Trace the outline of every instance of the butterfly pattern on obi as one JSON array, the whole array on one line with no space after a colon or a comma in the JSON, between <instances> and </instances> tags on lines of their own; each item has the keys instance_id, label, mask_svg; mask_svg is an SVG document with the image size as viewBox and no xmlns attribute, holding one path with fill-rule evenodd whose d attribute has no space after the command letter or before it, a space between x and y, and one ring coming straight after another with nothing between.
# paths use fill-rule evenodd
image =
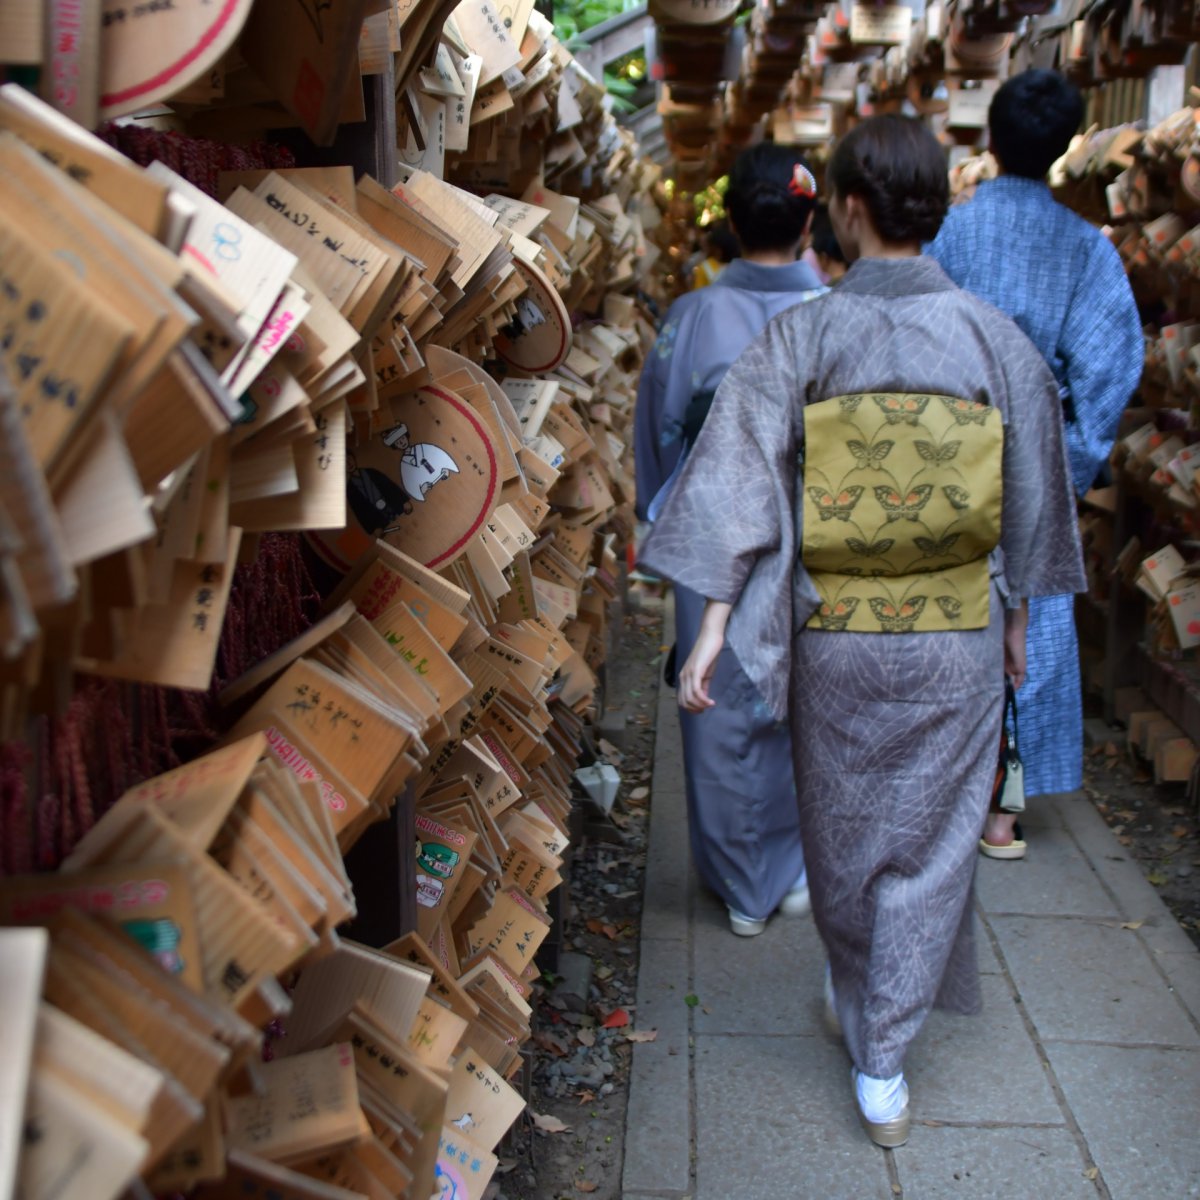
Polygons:
<instances>
[{"instance_id":1,"label":"butterfly pattern on obi","mask_svg":"<svg viewBox=\"0 0 1200 1200\"><path fill-rule=\"evenodd\" d=\"M914 596L897 604L888 597L871 597L868 604L880 625L882 631L888 633L905 633L912 632L916 623L926 609L927 596Z\"/></svg>"},{"instance_id":2,"label":"butterfly pattern on obi","mask_svg":"<svg viewBox=\"0 0 1200 1200\"><path fill-rule=\"evenodd\" d=\"M982 425L986 422L990 406L981 402L949 397L941 397L942 402L959 426L971 424Z\"/></svg>"},{"instance_id":3,"label":"butterfly pattern on obi","mask_svg":"<svg viewBox=\"0 0 1200 1200\"><path fill-rule=\"evenodd\" d=\"M914 522L920 519L921 513L928 503L933 491L933 486L929 484L921 484L902 494L894 488L886 486L879 486L874 489L876 498L883 509L888 523L901 519L906 519Z\"/></svg>"},{"instance_id":4,"label":"butterfly pattern on obi","mask_svg":"<svg viewBox=\"0 0 1200 1200\"><path fill-rule=\"evenodd\" d=\"M858 608L860 601L855 597L836 600L832 603L822 602L816 615L822 629L829 631L845 631L846 627Z\"/></svg>"},{"instance_id":5,"label":"butterfly pattern on obi","mask_svg":"<svg viewBox=\"0 0 1200 1200\"><path fill-rule=\"evenodd\" d=\"M927 396L890 394L874 396L874 401L884 415L888 425L903 423L915 427L928 407L931 398Z\"/></svg>"},{"instance_id":6,"label":"butterfly pattern on obi","mask_svg":"<svg viewBox=\"0 0 1200 1200\"><path fill-rule=\"evenodd\" d=\"M835 518L844 522L848 522L864 491L864 487L856 486L843 489L836 497L826 489L816 486L811 486L806 489L810 497L814 502L821 520L827 521Z\"/></svg>"},{"instance_id":7,"label":"butterfly pattern on obi","mask_svg":"<svg viewBox=\"0 0 1200 1200\"><path fill-rule=\"evenodd\" d=\"M949 396L864 393L806 405L802 560L825 604L810 623L817 629L866 633L914 632L983 627L989 618L988 554L999 538L1003 428L997 409Z\"/></svg>"},{"instance_id":8,"label":"butterfly pattern on obi","mask_svg":"<svg viewBox=\"0 0 1200 1200\"><path fill-rule=\"evenodd\" d=\"M881 471L884 462L895 444L892 440L877 441L869 445L857 439L850 439L846 444L860 469L870 468Z\"/></svg>"}]
</instances>

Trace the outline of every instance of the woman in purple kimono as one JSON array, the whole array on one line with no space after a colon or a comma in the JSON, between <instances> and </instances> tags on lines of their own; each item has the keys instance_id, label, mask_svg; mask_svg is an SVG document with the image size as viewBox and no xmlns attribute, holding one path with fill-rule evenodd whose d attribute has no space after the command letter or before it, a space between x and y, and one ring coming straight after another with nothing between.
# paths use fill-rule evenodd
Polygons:
<instances>
[{"instance_id":1,"label":"woman in purple kimono","mask_svg":"<svg viewBox=\"0 0 1200 1200\"><path fill-rule=\"evenodd\" d=\"M761 144L741 154L732 172L725 205L743 250L710 286L683 297L671 307L641 378L636 413L635 451L639 516L653 519L666 499L725 372L774 315L823 292L813 271L795 257L814 210L816 185L807 167L787 147ZM809 906L786 722L770 711L728 647L718 660L713 690L723 698L720 715L702 719L684 712L681 721L692 855L701 879L727 904L732 932L744 937L761 933L773 911L805 915ZM684 586L675 588L676 658L681 663L692 649L704 607L704 596Z\"/></svg>"},{"instance_id":2,"label":"woman in purple kimono","mask_svg":"<svg viewBox=\"0 0 1200 1200\"><path fill-rule=\"evenodd\" d=\"M702 724L722 707L713 669L727 643L775 715L790 717L801 827L816 922L828 954L827 1015L845 1037L860 1120L878 1145L899 1146L909 1135L909 1104L902 1068L906 1051L934 1004L968 1014L981 1008L970 904L977 842L988 808L999 743L1004 672L1022 680L1028 598L1083 590L1085 584L1054 380L1037 351L1009 318L955 286L920 246L936 235L947 204L946 160L933 135L917 121L888 116L865 121L842 140L830 164L831 216L851 268L836 290L772 321L726 375L701 433L642 555L647 566L708 598L696 642L680 677L680 703Z\"/></svg>"}]
</instances>

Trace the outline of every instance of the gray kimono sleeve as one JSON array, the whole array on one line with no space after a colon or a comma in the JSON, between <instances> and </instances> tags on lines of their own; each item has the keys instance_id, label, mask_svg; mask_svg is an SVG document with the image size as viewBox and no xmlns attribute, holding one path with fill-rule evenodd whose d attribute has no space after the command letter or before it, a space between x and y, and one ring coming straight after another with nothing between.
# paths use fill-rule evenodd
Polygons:
<instances>
[{"instance_id":1,"label":"gray kimono sleeve","mask_svg":"<svg viewBox=\"0 0 1200 1200\"><path fill-rule=\"evenodd\" d=\"M1001 544L1010 605L1028 597L1064 594L1086 590L1075 498L1064 441L1056 381L1034 347L1021 336L1009 338L998 347L1007 393L1003 477L1004 489Z\"/></svg>"},{"instance_id":2,"label":"gray kimono sleeve","mask_svg":"<svg viewBox=\"0 0 1200 1200\"><path fill-rule=\"evenodd\" d=\"M797 476L797 428L804 378L796 348L791 344L797 330L777 319L752 343L724 377L700 435L640 557L650 569L707 598L735 605L727 636L739 662L778 718L786 712L793 616L793 576L796 560L796 520L793 508ZM810 583L803 599L812 604L800 619L806 619L817 602Z\"/></svg>"},{"instance_id":3,"label":"gray kimono sleeve","mask_svg":"<svg viewBox=\"0 0 1200 1200\"><path fill-rule=\"evenodd\" d=\"M781 549L791 522L791 502L796 452L787 389L774 384L776 339L769 330L750 346L729 371L719 388L698 440L641 555L650 568L711 599L732 603L737 600L757 559Z\"/></svg>"}]
</instances>

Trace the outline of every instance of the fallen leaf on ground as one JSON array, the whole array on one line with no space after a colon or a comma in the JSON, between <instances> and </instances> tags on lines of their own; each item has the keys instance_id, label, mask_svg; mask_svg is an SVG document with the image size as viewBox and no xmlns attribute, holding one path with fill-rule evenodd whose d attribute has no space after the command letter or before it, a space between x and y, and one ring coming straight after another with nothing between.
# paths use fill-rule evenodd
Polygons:
<instances>
[{"instance_id":1,"label":"fallen leaf on ground","mask_svg":"<svg viewBox=\"0 0 1200 1200\"><path fill-rule=\"evenodd\" d=\"M560 1056L567 1055L569 1048L569 1040L561 1034L549 1031L540 1031L533 1035L533 1041L543 1049L550 1051Z\"/></svg>"},{"instance_id":2,"label":"fallen leaf on ground","mask_svg":"<svg viewBox=\"0 0 1200 1200\"><path fill-rule=\"evenodd\" d=\"M695 1008L699 1003L699 999L697 995L693 994L689 994L684 997L685 1004L690 1008Z\"/></svg>"},{"instance_id":3,"label":"fallen leaf on ground","mask_svg":"<svg viewBox=\"0 0 1200 1200\"><path fill-rule=\"evenodd\" d=\"M657 1039L658 1030L650 1030L648 1031L630 1031L625 1036L627 1041L641 1043L652 1042Z\"/></svg>"},{"instance_id":4,"label":"fallen leaf on ground","mask_svg":"<svg viewBox=\"0 0 1200 1200\"><path fill-rule=\"evenodd\" d=\"M634 801L645 800L650 794L650 789L644 786L635 788L630 794L630 799Z\"/></svg>"},{"instance_id":5,"label":"fallen leaf on ground","mask_svg":"<svg viewBox=\"0 0 1200 1200\"><path fill-rule=\"evenodd\" d=\"M555 1133L572 1132L571 1127L552 1115L538 1113L531 1110L531 1115L535 1128L546 1133Z\"/></svg>"},{"instance_id":6,"label":"fallen leaf on ground","mask_svg":"<svg viewBox=\"0 0 1200 1200\"><path fill-rule=\"evenodd\" d=\"M1137 920L1139 921L1125 922L1121 924L1120 928L1130 930L1136 930L1140 928L1145 924L1145 920Z\"/></svg>"},{"instance_id":7,"label":"fallen leaf on ground","mask_svg":"<svg viewBox=\"0 0 1200 1200\"><path fill-rule=\"evenodd\" d=\"M1175 827L1172 831L1172 835L1176 838L1181 839L1188 837L1191 831L1187 826L1180 825Z\"/></svg>"},{"instance_id":8,"label":"fallen leaf on ground","mask_svg":"<svg viewBox=\"0 0 1200 1200\"><path fill-rule=\"evenodd\" d=\"M592 1030L585 1029L581 1029L576 1036L579 1043L589 1048L595 1046L596 1036Z\"/></svg>"},{"instance_id":9,"label":"fallen leaf on ground","mask_svg":"<svg viewBox=\"0 0 1200 1200\"><path fill-rule=\"evenodd\" d=\"M603 1027L609 1029L622 1028L628 1026L630 1022L629 1014L622 1008L617 1008L602 1023Z\"/></svg>"},{"instance_id":10,"label":"fallen leaf on ground","mask_svg":"<svg viewBox=\"0 0 1200 1200\"><path fill-rule=\"evenodd\" d=\"M599 935L602 934L610 940L615 940L617 936L617 932L616 928L597 919L593 918L586 921L586 927L591 933Z\"/></svg>"},{"instance_id":11,"label":"fallen leaf on ground","mask_svg":"<svg viewBox=\"0 0 1200 1200\"><path fill-rule=\"evenodd\" d=\"M1164 886L1168 881L1168 876L1164 873L1160 871L1152 871L1147 876L1148 881L1155 886Z\"/></svg>"},{"instance_id":12,"label":"fallen leaf on ground","mask_svg":"<svg viewBox=\"0 0 1200 1200\"><path fill-rule=\"evenodd\" d=\"M580 1105L594 1101L596 1097L595 1092L586 1089L579 1093L578 1094L578 1100Z\"/></svg>"},{"instance_id":13,"label":"fallen leaf on ground","mask_svg":"<svg viewBox=\"0 0 1200 1200\"><path fill-rule=\"evenodd\" d=\"M1090 1167L1083 1172L1084 1178L1090 1181L1094 1181L1098 1176L1099 1172L1097 1167Z\"/></svg>"},{"instance_id":14,"label":"fallen leaf on ground","mask_svg":"<svg viewBox=\"0 0 1200 1200\"><path fill-rule=\"evenodd\" d=\"M512 1171L518 1164L518 1159L500 1159L496 1169L498 1174L506 1174Z\"/></svg>"},{"instance_id":15,"label":"fallen leaf on ground","mask_svg":"<svg viewBox=\"0 0 1200 1200\"><path fill-rule=\"evenodd\" d=\"M613 976L614 972L613 968L603 964L595 968L595 977L598 981L602 982L606 981Z\"/></svg>"},{"instance_id":16,"label":"fallen leaf on ground","mask_svg":"<svg viewBox=\"0 0 1200 1200\"><path fill-rule=\"evenodd\" d=\"M574 1184L576 1190L586 1193L590 1193L596 1191L598 1186L596 1183L585 1180L576 1180Z\"/></svg>"}]
</instances>

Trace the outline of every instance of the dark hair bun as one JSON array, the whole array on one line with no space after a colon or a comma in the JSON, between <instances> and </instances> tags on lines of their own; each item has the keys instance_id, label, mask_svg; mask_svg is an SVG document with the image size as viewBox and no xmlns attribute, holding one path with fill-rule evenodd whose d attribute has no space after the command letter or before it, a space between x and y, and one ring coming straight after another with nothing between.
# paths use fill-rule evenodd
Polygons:
<instances>
[{"instance_id":1,"label":"dark hair bun","mask_svg":"<svg viewBox=\"0 0 1200 1200\"><path fill-rule=\"evenodd\" d=\"M845 136L836 148L828 173L832 188L840 196L858 195L865 203L878 233L884 240L892 243L929 242L935 237L944 218L949 198L948 170L944 152L929 128L915 118L886 115L867 119Z\"/></svg>"},{"instance_id":2,"label":"dark hair bun","mask_svg":"<svg viewBox=\"0 0 1200 1200\"><path fill-rule=\"evenodd\" d=\"M796 149L772 143L761 143L740 154L730 175L730 183L725 198L725 205L743 248L748 251L785 250L795 246L803 235L806 224L815 207L815 186L812 195L804 194L805 188L797 184L797 166L807 173L810 169Z\"/></svg>"}]
</instances>

